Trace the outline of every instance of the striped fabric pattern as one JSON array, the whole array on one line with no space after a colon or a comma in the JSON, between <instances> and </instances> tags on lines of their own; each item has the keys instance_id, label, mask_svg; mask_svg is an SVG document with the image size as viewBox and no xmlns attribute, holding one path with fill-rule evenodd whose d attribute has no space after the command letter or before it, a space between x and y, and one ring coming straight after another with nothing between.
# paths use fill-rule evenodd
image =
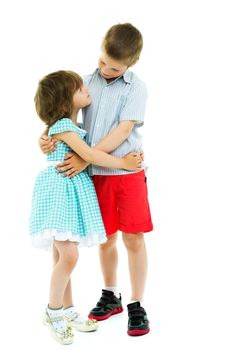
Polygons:
<instances>
[{"instance_id":1,"label":"striped fabric pattern","mask_svg":"<svg viewBox=\"0 0 233 350\"><path fill-rule=\"evenodd\" d=\"M128 138L117 148L111 154L118 157L124 157L127 153L135 151L138 152L142 150L142 136L138 133L138 128L143 125L147 96L147 90L145 84L132 72L127 70L124 75L109 83L103 78L97 69L94 73L88 76L84 80L86 86L87 84L92 100L92 104L83 110L83 124L84 128L87 132L87 141L90 146L94 146L100 142L112 129L118 126L121 121L132 120L136 122L136 124ZM90 175L116 175L130 173L121 169L113 169L91 165L88 170Z\"/></svg>"}]
</instances>

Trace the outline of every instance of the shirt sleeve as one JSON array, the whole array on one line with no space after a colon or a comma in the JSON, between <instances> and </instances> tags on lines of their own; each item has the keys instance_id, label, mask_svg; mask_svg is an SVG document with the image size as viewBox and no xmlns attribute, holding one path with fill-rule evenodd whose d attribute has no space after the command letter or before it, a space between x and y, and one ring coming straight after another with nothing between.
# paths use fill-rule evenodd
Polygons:
<instances>
[{"instance_id":1,"label":"shirt sleeve","mask_svg":"<svg viewBox=\"0 0 233 350\"><path fill-rule=\"evenodd\" d=\"M146 105L146 103L148 95L146 86L143 82L139 80L132 84L132 87L127 97L126 98L124 105L120 113L119 120L120 121L130 120L131 121L135 121L138 127L143 125Z\"/></svg>"},{"instance_id":2,"label":"shirt sleeve","mask_svg":"<svg viewBox=\"0 0 233 350\"><path fill-rule=\"evenodd\" d=\"M48 135L49 136L60 133L64 132L69 131L77 133L77 128L69 118L62 118L62 119L58 121L50 127Z\"/></svg>"}]
</instances>

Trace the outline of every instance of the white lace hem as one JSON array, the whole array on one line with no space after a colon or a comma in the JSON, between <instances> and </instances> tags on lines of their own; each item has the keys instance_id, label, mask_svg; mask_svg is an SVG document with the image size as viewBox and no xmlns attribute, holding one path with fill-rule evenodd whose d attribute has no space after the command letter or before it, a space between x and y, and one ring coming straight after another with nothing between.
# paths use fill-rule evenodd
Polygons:
<instances>
[{"instance_id":1,"label":"white lace hem","mask_svg":"<svg viewBox=\"0 0 233 350\"><path fill-rule=\"evenodd\" d=\"M79 246L80 247L89 247L93 246L98 245L107 241L106 235L104 232L101 236L101 234L93 233L89 234L86 236L82 236L78 234L75 234L69 231L53 229L45 229L45 230L36 234L31 235L31 242L34 247L46 250L51 250L54 240L60 241L64 241L68 240L72 242L76 242Z\"/></svg>"}]
</instances>

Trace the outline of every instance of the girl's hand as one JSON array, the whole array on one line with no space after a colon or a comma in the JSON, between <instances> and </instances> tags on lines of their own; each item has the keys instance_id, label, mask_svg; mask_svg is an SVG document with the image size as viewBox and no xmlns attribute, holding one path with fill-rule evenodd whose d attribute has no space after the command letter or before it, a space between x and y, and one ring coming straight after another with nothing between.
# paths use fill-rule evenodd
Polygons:
<instances>
[{"instance_id":1,"label":"girl's hand","mask_svg":"<svg viewBox=\"0 0 233 350\"><path fill-rule=\"evenodd\" d=\"M124 163L123 164L123 169L130 170L138 171L141 170L141 166L142 160L140 154L139 154L135 152L132 152L126 155L126 156L122 158Z\"/></svg>"},{"instance_id":2,"label":"girl's hand","mask_svg":"<svg viewBox=\"0 0 233 350\"><path fill-rule=\"evenodd\" d=\"M56 148L56 146L60 141L55 138L51 138L46 135L42 135L39 140L39 146L42 152L47 155L48 154L53 152Z\"/></svg>"},{"instance_id":3,"label":"girl's hand","mask_svg":"<svg viewBox=\"0 0 233 350\"><path fill-rule=\"evenodd\" d=\"M63 176L66 177L72 178L73 177L84 170L88 165L89 164L75 153L73 152L70 153L68 153L64 159L65 161L61 163L56 166L58 172L60 173L64 172Z\"/></svg>"}]
</instances>

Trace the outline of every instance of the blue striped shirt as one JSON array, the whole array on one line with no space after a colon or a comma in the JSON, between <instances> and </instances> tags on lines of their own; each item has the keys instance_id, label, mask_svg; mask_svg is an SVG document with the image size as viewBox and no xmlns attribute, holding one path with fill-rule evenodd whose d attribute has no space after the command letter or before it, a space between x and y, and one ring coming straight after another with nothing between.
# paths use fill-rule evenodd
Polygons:
<instances>
[{"instance_id":1,"label":"blue striped shirt","mask_svg":"<svg viewBox=\"0 0 233 350\"><path fill-rule=\"evenodd\" d=\"M121 145L111 152L112 156L123 157L128 153L133 151L140 152L142 149L142 137L138 132L138 127L143 125L147 95L147 90L145 84L132 72L127 70L124 75L108 83L101 75L98 68L94 73L87 76L83 81L88 88L92 99L92 104L83 110L83 126L87 133L87 141L90 146L94 146L100 142L110 131L118 126L120 122L128 120L136 122L128 138ZM89 165L89 175L117 175L129 173L129 171L117 169Z\"/></svg>"}]
</instances>

